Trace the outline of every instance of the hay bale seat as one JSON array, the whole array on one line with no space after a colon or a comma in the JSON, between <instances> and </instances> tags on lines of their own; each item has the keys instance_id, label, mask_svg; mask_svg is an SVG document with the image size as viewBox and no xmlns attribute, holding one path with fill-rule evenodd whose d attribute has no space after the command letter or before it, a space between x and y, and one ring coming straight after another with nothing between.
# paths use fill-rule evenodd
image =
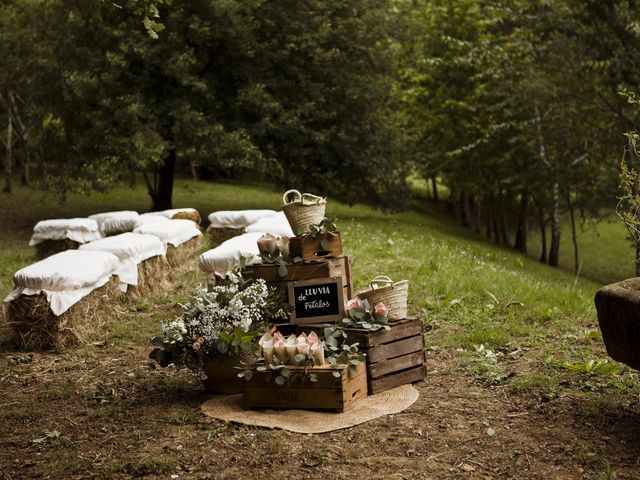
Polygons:
<instances>
[{"instance_id":1,"label":"hay bale seat","mask_svg":"<svg viewBox=\"0 0 640 480\"><path fill-rule=\"evenodd\" d=\"M167 278L168 266L166 259L166 246L159 238L153 235L128 232L103 239L81 246L79 250L88 251L99 251L110 252L118 257L120 264L114 273L119 276L119 289L126 294L122 297L127 301L134 300L153 293L163 288Z\"/></svg>"},{"instance_id":2,"label":"hay bale seat","mask_svg":"<svg viewBox=\"0 0 640 480\"><path fill-rule=\"evenodd\" d=\"M132 211L115 211L111 212L107 212L91 215L88 218L95 220L98 224L99 229L103 236L111 236L133 231L133 230L137 225L136 220L139 216L138 212Z\"/></svg>"},{"instance_id":3,"label":"hay bale seat","mask_svg":"<svg viewBox=\"0 0 640 480\"><path fill-rule=\"evenodd\" d=\"M98 224L95 220L86 218L74 218L70 219L55 219L39 221L34 228L33 233L28 246L35 246L36 250L36 258L42 259L59 252L71 249L77 249L79 245L100 239L102 235L99 230Z\"/></svg>"},{"instance_id":4,"label":"hay bale seat","mask_svg":"<svg viewBox=\"0 0 640 480\"><path fill-rule=\"evenodd\" d=\"M273 216L278 213L273 210L238 210L234 211L219 211L209 214L208 219L210 224L206 232L211 242L211 247L215 248L227 240L236 236L243 234L248 226L255 223L261 219Z\"/></svg>"},{"instance_id":5,"label":"hay bale seat","mask_svg":"<svg viewBox=\"0 0 640 480\"><path fill-rule=\"evenodd\" d=\"M635 369L640 370L640 276L602 287L596 294L595 301L599 324L608 354L615 360L623 363Z\"/></svg>"},{"instance_id":6,"label":"hay bale seat","mask_svg":"<svg viewBox=\"0 0 640 480\"><path fill-rule=\"evenodd\" d=\"M260 259L257 241L263 234L262 232L255 232L253 233L246 233L227 240L217 247L209 250L200 255L199 260L199 268L206 274L206 282L209 284L216 284L216 278L223 278L240 265L240 259L244 257L247 265L260 263Z\"/></svg>"},{"instance_id":7,"label":"hay bale seat","mask_svg":"<svg viewBox=\"0 0 640 480\"><path fill-rule=\"evenodd\" d=\"M149 234L158 237L166 246L167 250L166 257L173 274L191 270L195 267L196 254L200 244L200 238L202 233L193 221L184 219L179 219L168 221L152 221L146 222L134 229L134 233L139 234Z\"/></svg>"},{"instance_id":8,"label":"hay bale seat","mask_svg":"<svg viewBox=\"0 0 640 480\"><path fill-rule=\"evenodd\" d=\"M167 219L178 220L191 220L199 226L201 222L201 218L199 213L196 209L192 208L178 208L161 211L150 212L139 215L143 217L159 216Z\"/></svg>"},{"instance_id":9,"label":"hay bale seat","mask_svg":"<svg viewBox=\"0 0 640 480\"><path fill-rule=\"evenodd\" d=\"M246 227L245 232L250 233L258 232L265 233L269 233L276 236L287 237L291 237L295 236L293 231L284 213L282 212L277 212L277 214L273 216L263 218L252 224Z\"/></svg>"},{"instance_id":10,"label":"hay bale seat","mask_svg":"<svg viewBox=\"0 0 640 480\"><path fill-rule=\"evenodd\" d=\"M119 295L117 276L113 275L119 264L118 258L112 253L75 250L70 250L56 254L16 272L13 279L15 288L4 300L5 321L12 328L14 340L22 348L31 350L48 349L58 349L88 341L91 337L115 311L113 299Z\"/></svg>"}]
</instances>

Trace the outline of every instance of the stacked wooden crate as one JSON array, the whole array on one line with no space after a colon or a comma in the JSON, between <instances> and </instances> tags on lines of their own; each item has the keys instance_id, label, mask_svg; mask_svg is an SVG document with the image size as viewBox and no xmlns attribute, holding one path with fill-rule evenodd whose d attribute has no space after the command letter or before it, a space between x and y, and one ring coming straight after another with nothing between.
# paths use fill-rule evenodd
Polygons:
<instances>
[{"instance_id":1,"label":"stacked wooden crate","mask_svg":"<svg viewBox=\"0 0 640 480\"><path fill-rule=\"evenodd\" d=\"M369 396L398 386L423 380L426 376L426 371L424 349L424 328L421 319L406 319L391 323L391 330L383 329L373 332L367 330L354 328L339 328L347 334L346 342L350 344L359 343L359 349L366 354L367 380ZM325 327L304 325L298 327L298 331L322 333Z\"/></svg>"}]
</instances>

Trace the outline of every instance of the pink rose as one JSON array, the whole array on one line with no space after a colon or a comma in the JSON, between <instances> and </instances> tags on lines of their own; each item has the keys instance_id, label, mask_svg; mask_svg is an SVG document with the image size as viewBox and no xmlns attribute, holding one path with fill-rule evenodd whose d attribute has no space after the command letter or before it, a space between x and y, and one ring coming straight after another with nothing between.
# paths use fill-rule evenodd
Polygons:
<instances>
[{"instance_id":1,"label":"pink rose","mask_svg":"<svg viewBox=\"0 0 640 480\"><path fill-rule=\"evenodd\" d=\"M266 233L260 237L257 241L258 248L260 253L263 254L274 255L277 250L277 239L273 234Z\"/></svg>"},{"instance_id":2,"label":"pink rose","mask_svg":"<svg viewBox=\"0 0 640 480\"><path fill-rule=\"evenodd\" d=\"M201 348L202 344L198 341L197 341L193 344L192 348L196 351L197 351Z\"/></svg>"},{"instance_id":3,"label":"pink rose","mask_svg":"<svg viewBox=\"0 0 640 480\"><path fill-rule=\"evenodd\" d=\"M377 316L381 316L386 317L388 314L388 309L384 303L380 302L379 303L375 305L374 310L375 315Z\"/></svg>"},{"instance_id":4,"label":"pink rose","mask_svg":"<svg viewBox=\"0 0 640 480\"><path fill-rule=\"evenodd\" d=\"M277 247L283 257L288 257L290 252L290 238L286 236L283 236L277 240Z\"/></svg>"},{"instance_id":5,"label":"pink rose","mask_svg":"<svg viewBox=\"0 0 640 480\"><path fill-rule=\"evenodd\" d=\"M350 299L352 300L348 300L346 307L347 311L354 309L357 309L362 308L362 304L360 300L358 299Z\"/></svg>"}]
</instances>

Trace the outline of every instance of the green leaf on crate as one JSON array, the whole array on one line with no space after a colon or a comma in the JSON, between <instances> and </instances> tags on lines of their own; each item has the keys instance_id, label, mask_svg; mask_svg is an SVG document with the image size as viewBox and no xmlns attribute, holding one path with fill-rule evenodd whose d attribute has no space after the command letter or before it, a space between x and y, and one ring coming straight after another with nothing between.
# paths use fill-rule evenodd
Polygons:
<instances>
[{"instance_id":1,"label":"green leaf on crate","mask_svg":"<svg viewBox=\"0 0 640 480\"><path fill-rule=\"evenodd\" d=\"M305 355L299 353L295 355L295 359L296 363L302 363L305 359Z\"/></svg>"},{"instance_id":2,"label":"green leaf on crate","mask_svg":"<svg viewBox=\"0 0 640 480\"><path fill-rule=\"evenodd\" d=\"M237 377L242 378L246 377L245 376L245 373L247 372L241 371L243 372L239 372L237 375Z\"/></svg>"},{"instance_id":3,"label":"green leaf on crate","mask_svg":"<svg viewBox=\"0 0 640 480\"><path fill-rule=\"evenodd\" d=\"M323 250L328 251L330 246L330 243L327 238L323 238L320 243Z\"/></svg>"},{"instance_id":4,"label":"green leaf on crate","mask_svg":"<svg viewBox=\"0 0 640 480\"><path fill-rule=\"evenodd\" d=\"M286 379L285 377L280 375L281 376L277 376L275 380L275 383L279 385L284 385L286 381Z\"/></svg>"},{"instance_id":5,"label":"green leaf on crate","mask_svg":"<svg viewBox=\"0 0 640 480\"><path fill-rule=\"evenodd\" d=\"M326 336L325 341L326 345L327 345L330 347L337 347L338 345L337 339L333 336Z\"/></svg>"},{"instance_id":6,"label":"green leaf on crate","mask_svg":"<svg viewBox=\"0 0 640 480\"><path fill-rule=\"evenodd\" d=\"M297 256L292 259L293 264L294 263L301 263L303 261L302 257Z\"/></svg>"},{"instance_id":7,"label":"green leaf on crate","mask_svg":"<svg viewBox=\"0 0 640 480\"><path fill-rule=\"evenodd\" d=\"M341 372L337 370L334 370L332 373L333 376L337 378L340 378L341 376Z\"/></svg>"},{"instance_id":8,"label":"green leaf on crate","mask_svg":"<svg viewBox=\"0 0 640 480\"><path fill-rule=\"evenodd\" d=\"M286 277L288 273L288 270L285 264L280 264L278 268L278 275L281 277Z\"/></svg>"},{"instance_id":9,"label":"green leaf on crate","mask_svg":"<svg viewBox=\"0 0 640 480\"><path fill-rule=\"evenodd\" d=\"M280 375L286 378L287 377L289 377L292 371L285 367L280 371Z\"/></svg>"},{"instance_id":10,"label":"green leaf on crate","mask_svg":"<svg viewBox=\"0 0 640 480\"><path fill-rule=\"evenodd\" d=\"M267 367L261 365L256 368L257 371L263 372L267 371Z\"/></svg>"},{"instance_id":11,"label":"green leaf on crate","mask_svg":"<svg viewBox=\"0 0 640 480\"><path fill-rule=\"evenodd\" d=\"M253 376L253 372L251 371L246 371L244 379L245 378L248 382Z\"/></svg>"},{"instance_id":12,"label":"green leaf on crate","mask_svg":"<svg viewBox=\"0 0 640 480\"><path fill-rule=\"evenodd\" d=\"M361 364L361 361L354 359L353 359L349 361L349 364L353 366L357 366Z\"/></svg>"},{"instance_id":13,"label":"green leaf on crate","mask_svg":"<svg viewBox=\"0 0 640 480\"><path fill-rule=\"evenodd\" d=\"M311 373L309 376L309 380L312 382L316 382L318 381L318 377L317 374Z\"/></svg>"}]
</instances>

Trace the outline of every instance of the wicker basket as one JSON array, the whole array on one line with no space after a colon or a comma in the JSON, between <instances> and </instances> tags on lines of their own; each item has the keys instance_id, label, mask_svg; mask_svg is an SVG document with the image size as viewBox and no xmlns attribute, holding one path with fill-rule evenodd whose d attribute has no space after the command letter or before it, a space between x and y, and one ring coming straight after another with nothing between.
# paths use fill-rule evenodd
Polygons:
<instances>
[{"instance_id":1,"label":"wicker basket","mask_svg":"<svg viewBox=\"0 0 640 480\"><path fill-rule=\"evenodd\" d=\"M309 231L311 225L318 224L324 219L326 207L326 199L309 193L302 194L296 190L288 190L283 196L283 204L282 209L295 235L297 236Z\"/></svg>"},{"instance_id":2,"label":"wicker basket","mask_svg":"<svg viewBox=\"0 0 640 480\"><path fill-rule=\"evenodd\" d=\"M358 297L362 300L367 300L372 307L381 302L387 306L388 310L388 317L389 321L406 319L407 315L408 280L399 281L394 283L388 276L376 276L370 283L370 289L364 292L359 292Z\"/></svg>"}]
</instances>

